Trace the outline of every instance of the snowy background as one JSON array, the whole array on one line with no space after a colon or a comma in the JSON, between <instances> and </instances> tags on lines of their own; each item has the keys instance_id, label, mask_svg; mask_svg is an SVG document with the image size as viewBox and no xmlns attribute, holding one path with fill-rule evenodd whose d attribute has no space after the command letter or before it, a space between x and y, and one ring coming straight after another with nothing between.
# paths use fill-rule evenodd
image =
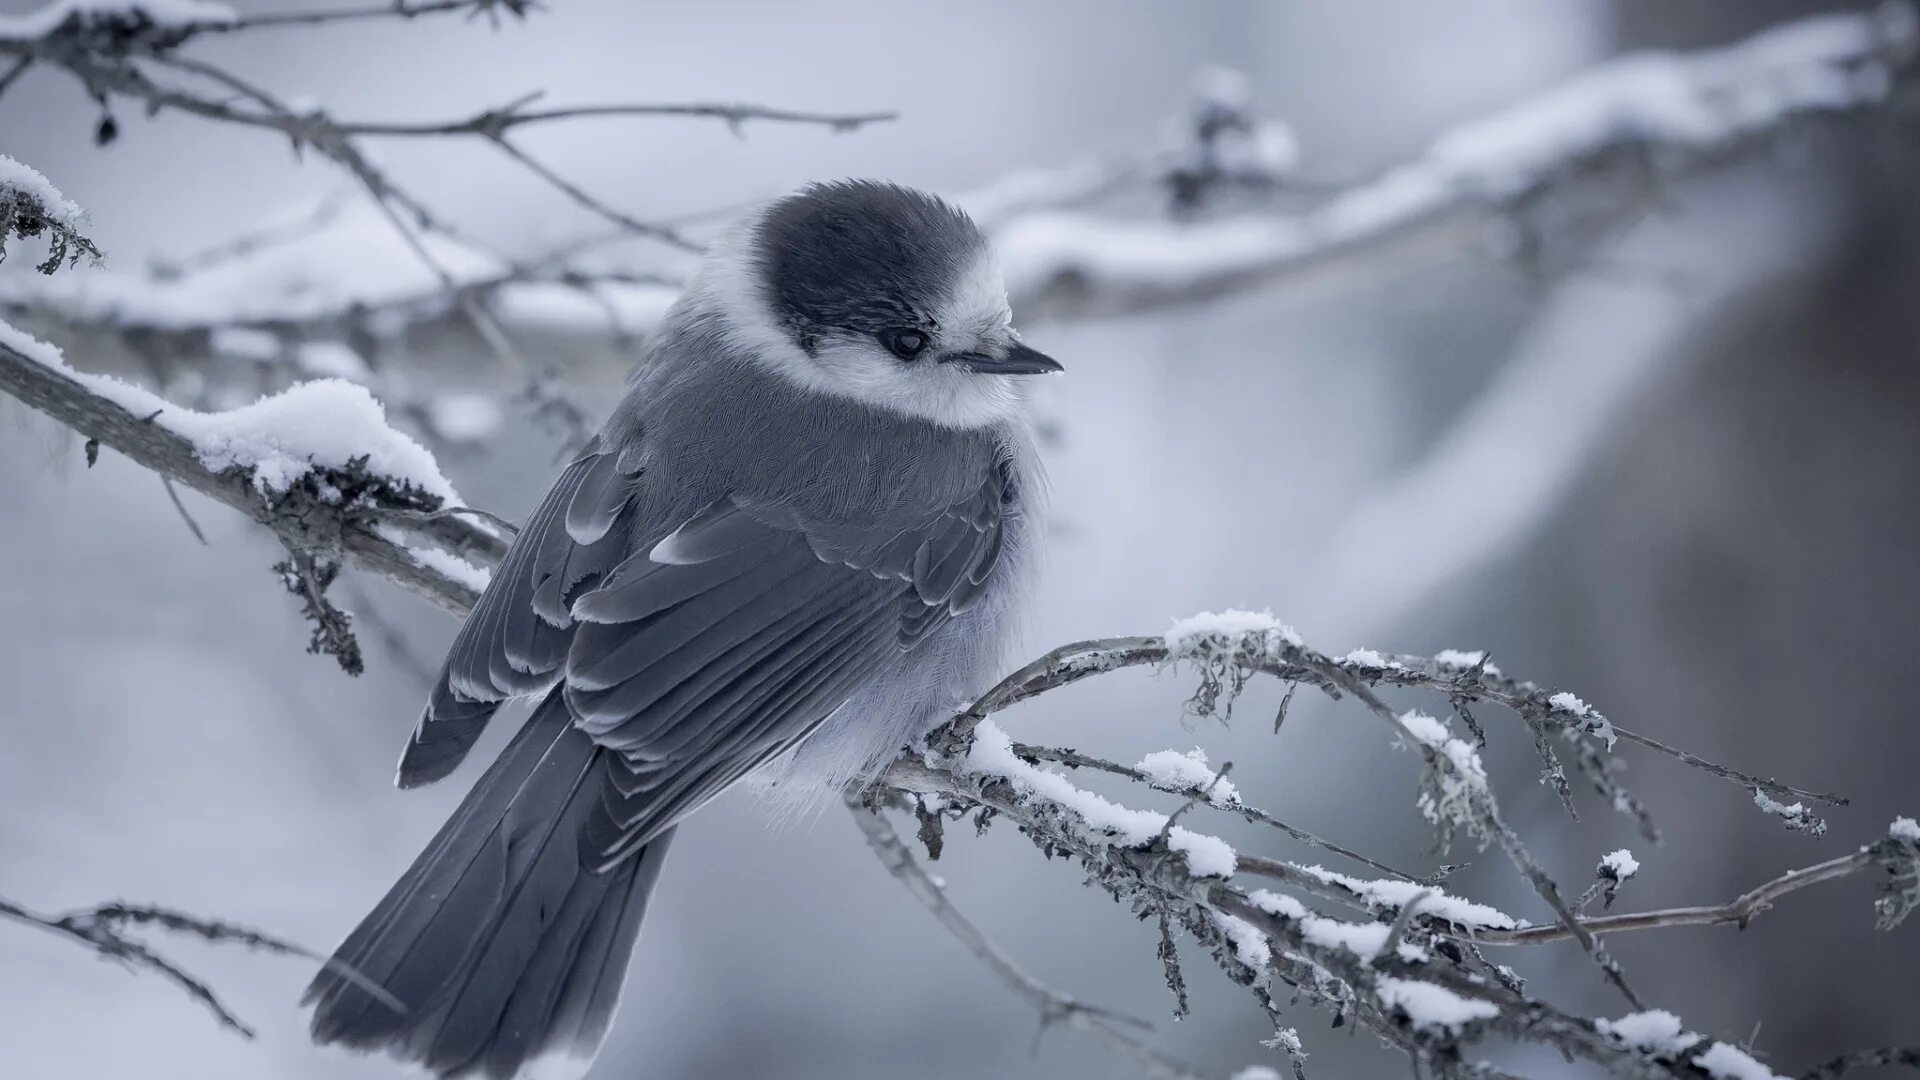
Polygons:
<instances>
[{"instance_id":1,"label":"snowy background","mask_svg":"<svg viewBox=\"0 0 1920 1080\"><path fill-rule=\"evenodd\" d=\"M1161 629L1194 610L1269 606L1326 650L1488 648L1506 670L1573 688L1624 724L1745 769L1854 796L1826 844L1782 830L1731 789L1651 759L1632 778L1670 836L1657 850L1594 803L1569 824L1518 745L1493 753L1512 816L1566 881L1588 878L1592 853L1630 845L1643 868L1623 896L1632 907L1719 901L1783 868L1831 856L1920 799L1920 731L1910 697L1920 605L1920 216L1911 197L1920 162L1889 133L1842 130L1663 192L1657 212L1548 269L1489 257L1411 259L1143 318L1044 323L1028 336L1070 369L1045 389L1055 526L1030 646ZM817 178L867 174L961 194L1024 170L1130 153L1159 135L1209 65L1245 71L1261 111L1291 123L1313 176L1348 178L1410 153L1447 126L1536 93L1624 49L1718 45L1812 6L1780 2L1203 4L794 5L723 0L674 6L570 0L520 26L431 22L248 36L203 47L233 69L356 116L457 116L541 87L555 100L742 100L821 110L899 109L901 120L852 133L660 120L558 126L528 135L547 160L623 207L660 219L738 205ZM420 672L369 629L363 678L303 653L308 630L268 572L279 545L223 508L186 496L210 543L197 545L154 477L108 454L90 471L68 433L0 401L0 645L9 691L0 719L0 879L8 896L44 910L126 897L228 916L324 948L345 932L408 862L472 778L404 794L387 781L424 689ZM640 940L625 1004L594 1077L1066 1078L1131 1075L1131 1064L1066 1031L1034 1041L1035 1019L889 879L841 813L776 826L739 790L685 826ZM392 1066L309 1047L294 1000L310 972L294 961L183 949L261 1035L235 1040L159 980L130 977L46 936L0 927L0 1073L10 1077L356 1078L395 1075ZM1920 1036L1920 945L1871 931L1864 883L1796 896L1746 930L1675 930L1614 945L1651 1003L1794 1069L1840 1049ZM94 147L95 110L66 78L31 70L0 99L0 152L34 164L93 215L90 233L120 270L195 249L338 192L340 176L264 134L124 110L116 142ZM1284 819L1407 867L1439 863L1407 799L1416 761L1351 728L1351 715L1303 701L1277 742L1266 726L1279 689L1256 687L1234 729L1180 729L1184 679L1136 674L1096 681L999 718L1017 737L1100 750L1119 761L1203 741L1251 800ZM1156 1021L1159 1046L1216 1071L1283 1062L1258 1044L1272 1030L1233 988L1196 978L1194 1016L1172 1023L1152 933L1002 828L979 842L956 832L939 866L957 902L1052 986ZM478 147L406 141L381 144L383 164L478 237L526 252L590 226L585 215ZM512 387L455 341L428 350L434 376L505 409L480 448L442 455L441 466L471 503L523 516L553 472L554 439L506 400ZM413 598L368 582L352 605L394 627L411 655L435 662L455 626ZM1402 1075L1404 1061L1301 1011L1315 1077ZM1593 969L1569 947L1523 958L1522 970L1572 1007L1619 1014ZM1541 917L1493 857L1455 850L1459 890ZM600 407L628 359L605 351L574 359ZM1226 830L1250 848L1289 855L1268 836ZM1535 1076L1565 1068L1545 1057L1510 1064Z\"/></svg>"}]
</instances>

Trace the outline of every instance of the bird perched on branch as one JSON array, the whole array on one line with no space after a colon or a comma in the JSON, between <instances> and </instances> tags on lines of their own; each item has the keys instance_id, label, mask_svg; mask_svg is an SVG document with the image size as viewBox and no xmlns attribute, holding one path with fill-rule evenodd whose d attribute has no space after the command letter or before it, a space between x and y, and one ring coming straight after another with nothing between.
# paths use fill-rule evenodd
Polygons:
<instances>
[{"instance_id":1,"label":"bird perched on branch","mask_svg":"<svg viewBox=\"0 0 1920 1080\"><path fill-rule=\"evenodd\" d=\"M412 866L354 931L308 990L315 1041L388 1052L444 1076L512 1077L555 1056L590 1061L614 1013L637 932L677 822L751 772L771 766L785 791L826 795L870 778L904 747L984 688L1000 661L1032 551L1039 474L1024 414L1024 377L1061 369L1015 334L1001 274L986 240L965 213L932 196L890 184L855 181L814 185L751 214L714 247L656 335L611 418L563 473L520 533L459 633L398 770L402 788L431 783L453 772L504 700L538 694L531 717Z\"/></svg>"}]
</instances>

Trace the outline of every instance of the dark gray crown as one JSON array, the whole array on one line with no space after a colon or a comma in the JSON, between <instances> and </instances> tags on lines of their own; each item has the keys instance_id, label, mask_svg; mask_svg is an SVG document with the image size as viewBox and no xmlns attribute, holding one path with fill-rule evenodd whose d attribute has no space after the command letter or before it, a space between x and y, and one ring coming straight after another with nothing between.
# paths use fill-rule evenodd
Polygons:
<instances>
[{"instance_id":1,"label":"dark gray crown","mask_svg":"<svg viewBox=\"0 0 1920 1080\"><path fill-rule=\"evenodd\" d=\"M849 180L816 184L775 203L764 216L753 240L763 283L775 313L809 352L816 335L829 329L868 334L892 327L931 327L935 309L951 294L957 279L973 265L987 242L966 213L934 196L883 181Z\"/></svg>"}]
</instances>

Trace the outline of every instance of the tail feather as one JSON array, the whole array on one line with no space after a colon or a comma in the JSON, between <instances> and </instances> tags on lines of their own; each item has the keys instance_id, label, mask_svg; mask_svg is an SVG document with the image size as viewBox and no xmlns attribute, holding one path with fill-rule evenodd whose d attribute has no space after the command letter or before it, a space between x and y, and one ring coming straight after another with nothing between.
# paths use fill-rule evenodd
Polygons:
<instances>
[{"instance_id":1,"label":"tail feather","mask_svg":"<svg viewBox=\"0 0 1920 1080\"><path fill-rule=\"evenodd\" d=\"M340 947L331 966L308 987L313 1039L417 1061L439 1076L513 1077L535 1058L557 1053L590 1058L611 1020L635 936L671 836L661 835L636 857L600 873L580 862L579 828L601 804L601 750L574 727L558 691L543 704L404 876ZM345 969L372 982L406 1005L400 1012L337 971Z\"/></svg>"}]
</instances>

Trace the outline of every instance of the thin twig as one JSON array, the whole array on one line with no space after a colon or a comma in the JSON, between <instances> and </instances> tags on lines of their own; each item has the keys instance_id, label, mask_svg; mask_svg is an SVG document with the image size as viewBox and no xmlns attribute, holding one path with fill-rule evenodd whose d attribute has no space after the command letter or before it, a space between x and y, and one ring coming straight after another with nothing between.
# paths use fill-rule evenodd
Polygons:
<instances>
[{"instance_id":1,"label":"thin twig","mask_svg":"<svg viewBox=\"0 0 1920 1080\"><path fill-rule=\"evenodd\" d=\"M1864 850L1782 874L1721 905L1673 908L1579 919L1579 928L1594 936L1644 930L1689 926L1710 926L1732 923L1744 926L1751 918L1770 907L1778 898L1820 882L1841 878L1876 865L1876 859L1870 850ZM1489 945L1529 945L1567 940L1574 934L1564 925L1547 925L1508 930L1482 929L1451 935Z\"/></svg>"},{"instance_id":2,"label":"thin twig","mask_svg":"<svg viewBox=\"0 0 1920 1080\"><path fill-rule=\"evenodd\" d=\"M173 507L189 529L194 538L203 546L209 546L209 542L204 532L189 512L179 496L173 479L162 474L161 479L165 490Z\"/></svg>"},{"instance_id":3,"label":"thin twig","mask_svg":"<svg viewBox=\"0 0 1920 1080\"><path fill-rule=\"evenodd\" d=\"M168 979L212 1013L221 1026L251 1040L255 1032L234 1014L203 980L123 932L123 926L155 926L172 932L192 934L212 943L227 944L319 962L393 1008L405 1011L401 1002L357 970L282 939L251 928L150 905L132 905L116 902L51 916L38 913L0 897L0 916L70 940L134 970L146 970Z\"/></svg>"},{"instance_id":4,"label":"thin twig","mask_svg":"<svg viewBox=\"0 0 1920 1080\"><path fill-rule=\"evenodd\" d=\"M1132 1056L1149 1076L1167 1080L1202 1080L1202 1076L1162 1055L1118 1024L1150 1029L1151 1023L1085 1004L1056 992L1031 977L951 903L941 886L929 876L881 813L850 799L849 809L876 857L949 932L1040 1013L1043 1028L1057 1024L1086 1032Z\"/></svg>"}]
</instances>

